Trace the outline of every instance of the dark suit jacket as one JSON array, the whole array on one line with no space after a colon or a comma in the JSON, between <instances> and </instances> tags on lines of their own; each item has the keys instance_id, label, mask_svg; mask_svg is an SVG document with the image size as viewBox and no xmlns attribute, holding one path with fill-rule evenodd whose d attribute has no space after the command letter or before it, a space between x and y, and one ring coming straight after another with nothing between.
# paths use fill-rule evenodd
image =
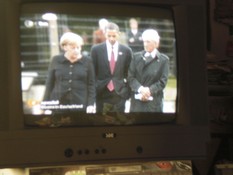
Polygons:
<instances>
[{"instance_id":1,"label":"dark suit jacket","mask_svg":"<svg viewBox=\"0 0 233 175\"><path fill-rule=\"evenodd\" d=\"M54 56L54 57L49 67L48 74L46 82L46 89L44 97L45 101L55 100L59 100L61 104L76 104L80 105L80 104L84 105L84 108L89 105L94 105L95 99L95 82L94 71L92 61L89 57L83 56L83 58L78 61L74 63L70 63L64 56L64 54Z\"/></svg>"},{"instance_id":2,"label":"dark suit jacket","mask_svg":"<svg viewBox=\"0 0 233 175\"><path fill-rule=\"evenodd\" d=\"M142 38L141 36L142 34L139 30L135 36L131 31L128 31L127 34L128 39L127 37L128 46L132 49L133 52L138 52L143 50L144 48ZM133 39L133 42L131 42L131 39Z\"/></svg>"},{"instance_id":3,"label":"dark suit jacket","mask_svg":"<svg viewBox=\"0 0 233 175\"><path fill-rule=\"evenodd\" d=\"M152 59L151 61L147 62L143 59L143 56L145 52L143 51L144 52L139 52L134 55L134 59L132 61L130 65L128 76L128 80L132 91L131 106L131 111L134 112L161 112L163 103L163 91L167 83L168 76L169 70L169 58L165 55L159 52L157 54L156 58ZM139 92L137 92L140 86L149 87L153 97L153 101L150 101L144 102L134 98L134 95L138 93Z\"/></svg>"},{"instance_id":4,"label":"dark suit jacket","mask_svg":"<svg viewBox=\"0 0 233 175\"><path fill-rule=\"evenodd\" d=\"M130 64L132 57L132 52L130 48L121 44L119 44L118 52L118 56L113 75L111 74L110 69L108 58L106 42L96 45L94 45L91 50L91 58L92 56L95 71L96 79L96 83L97 95L101 95L106 89L107 85L112 78L114 84L116 93L122 97L125 98L129 98L129 87L127 81L128 68Z\"/></svg>"}]
</instances>

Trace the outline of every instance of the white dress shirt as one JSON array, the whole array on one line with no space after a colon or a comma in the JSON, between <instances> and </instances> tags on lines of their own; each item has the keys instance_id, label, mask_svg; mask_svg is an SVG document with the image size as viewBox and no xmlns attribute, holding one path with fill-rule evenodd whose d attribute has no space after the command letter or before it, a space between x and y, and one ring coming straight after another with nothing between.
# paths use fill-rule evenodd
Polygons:
<instances>
[{"instance_id":1,"label":"white dress shirt","mask_svg":"<svg viewBox=\"0 0 233 175\"><path fill-rule=\"evenodd\" d=\"M155 58L157 53L157 49L154 49L153 51L149 53L150 52L146 52L144 55L144 57L147 57L151 55L153 59L154 58Z\"/></svg>"},{"instance_id":2,"label":"white dress shirt","mask_svg":"<svg viewBox=\"0 0 233 175\"><path fill-rule=\"evenodd\" d=\"M117 61L118 53L118 51L119 43L117 42L116 41L114 45L112 45L108 42L110 41L106 41L108 55L108 59L110 62L111 58L112 50L113 49L115 61Z\"/></svg>"}]
</instances>

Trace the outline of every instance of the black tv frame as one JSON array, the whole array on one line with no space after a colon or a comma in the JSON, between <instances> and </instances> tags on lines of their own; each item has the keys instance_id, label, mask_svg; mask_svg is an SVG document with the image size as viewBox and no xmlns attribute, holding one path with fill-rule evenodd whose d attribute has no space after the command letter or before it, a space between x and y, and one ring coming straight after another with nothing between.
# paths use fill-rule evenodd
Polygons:
<instances>
[{"instance_id":1,"label":"black tv frame","mask_svg":"<svg viewBox=\"0 0 233 175\"><path fill-rule=\"evenodd\" d=\"M123 4L131 8L135 6L148 6L152 7L165 6L173 9L174 13L177 43L178 65L178 96L179 102L177 108L177 118L175 124L162 124L131 126L109 126L87 127L55 128L26 128L24 125L24 118L21 106L20 74L19 21L21 3L34 3L38 2L46 4L51 1L41 0L9 0L6 2L1 0L0 11L0 20L3 24L0 29L0 34L2 46L0 49L2 63L1 66L2 73L0 79L2 85L1 94L2 99L0 106L1 115L0 134L0 152L1 158L0 167L9 167L40 166L68 164L72 164L76 162L86 163L93 162L115 162L137 160L168 160L195 159L205 157L206 143L209 139L207 109L207 99L206 62L205 58L206 54L206 35L205 2L198 0L194 2L190 0L147 0L142 2L139 0L121 0L103 1L99 0L98 2L114 7L114 4ZM72 2L79 3L85 1L64 1L67 3ZM93 3L97 2L89 0L84 2ZM63 1L52 2L58 3Z\"/></svg>"}]
</instances>

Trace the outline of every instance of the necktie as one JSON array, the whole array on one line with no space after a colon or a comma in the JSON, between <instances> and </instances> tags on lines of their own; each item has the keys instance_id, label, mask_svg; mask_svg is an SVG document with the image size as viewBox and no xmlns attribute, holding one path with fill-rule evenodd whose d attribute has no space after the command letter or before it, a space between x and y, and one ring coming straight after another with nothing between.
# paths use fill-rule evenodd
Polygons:
<instances>
[{"instance_id":1,"label":"necktie","mask_svg":"<svg viewBox=\"0 0 233 175\"><path fill-rule=\"evenodd\" d=\"M147 52L144 56L145 56L145 63L148 63L152 61L153 59L152 55L151 54Z\"/></svg>"},{"instance_id":2,"label":"necktie","mask_svg":"<svg viewBox=\"0 0 233 175\"><path fill-rule=\"evenodd\" d=\"M151 55L147 57L146 58L145 62L148 63L152 61L153 59L153 57Z\"/></svg>"},{"instance_id":3,"label":"necktie","mask_svg":"<svg viewBox=\"0 0 233 175\"><path fill-rule=\"evenodd\" d=\"M111 74L113 74L115 66L115 58L113 50L113 47L112 49L110 62L110 66ZM110 91L113 91L114 89L114 85L112 80L111 79L107 86Z\"/></svg>"},{"instance_id":4,"label":"necktie","mask_svg":"<svg viewBox=\"0 0 233 175\"><path fill-rule=\"evenodd\" d=\"M113 50L113 47L112 49L110 63L110 67L111 73L112 75L115 67L115 58Z\"/></svg>"}]
</instances>

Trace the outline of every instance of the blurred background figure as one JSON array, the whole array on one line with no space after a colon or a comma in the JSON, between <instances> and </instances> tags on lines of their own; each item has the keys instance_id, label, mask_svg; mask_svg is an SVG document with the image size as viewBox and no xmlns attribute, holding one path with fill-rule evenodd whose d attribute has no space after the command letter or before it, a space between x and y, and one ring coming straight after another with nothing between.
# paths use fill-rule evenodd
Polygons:
<instances>
[{"instance_id":1,"label":"blurred background figure","mask_svg":"<svg viewBox=\"0 0 233 175\"><path fill-rule=\"evenodd\" d=\"M135 18L131 18L129 21L129 25L130 29L127 33L127 43L128 45L132 50L134 52L142 51L143 49L143 43L141 35L142 35L142 34L138 27L138 22Z\"/></svg>"},{"instance_id":2,"label":"blurred background figure","mask_svg":"<svg viewBox=\"0 0 233 175\"><path fill-rule=\"evenodd\" d=\"M99 23L99 28L93 32L93 44L96 44L104 42L106 39L104 32L105 28L108 23L108 20L104 18L103 18L101 19L100 19L98 23Z\"/></svg>"}]
</instances>

